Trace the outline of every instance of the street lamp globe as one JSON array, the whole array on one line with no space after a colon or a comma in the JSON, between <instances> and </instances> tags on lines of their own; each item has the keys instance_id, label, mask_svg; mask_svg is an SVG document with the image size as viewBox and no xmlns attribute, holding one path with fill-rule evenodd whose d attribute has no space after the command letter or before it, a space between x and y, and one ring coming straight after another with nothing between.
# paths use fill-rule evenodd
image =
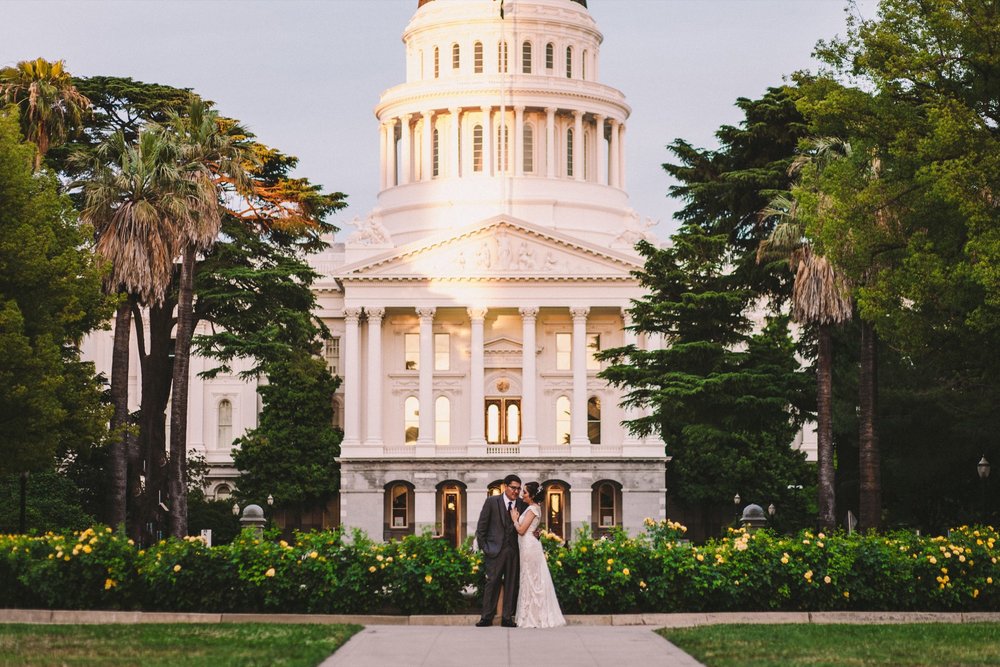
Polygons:
<instances>
[{"instance_id":1,"label":"street lamp globe","mask_svg":"<svg viewBox=\"0 0 1000 667\"><path fill-rule=\"evenodd\" d=\"M234 516L239 516L240 512L240 508L238 504L239 503L234 503L232 507L232 512Z\"/></svg>"},{"instance_id":2,"label":"street lamp globe","mask_svg":"<svg viewBox=\"0 0 1000 667\"><path fill-rule=\"evenodd\" d=\"M990 475L991 465L984 455L981 459L977 465L977 471L980 478L984 480Z\"/></svg>"}]
</instances>

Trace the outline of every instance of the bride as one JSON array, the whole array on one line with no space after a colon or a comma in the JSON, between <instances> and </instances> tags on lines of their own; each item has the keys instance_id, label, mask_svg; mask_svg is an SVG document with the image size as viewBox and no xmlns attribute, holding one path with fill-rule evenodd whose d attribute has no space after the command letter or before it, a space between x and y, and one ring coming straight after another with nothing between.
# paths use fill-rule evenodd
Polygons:
<instances>
[{"instance_id":1,"label":"bride","mask_svg":"<svg viewBox=\"0 0 1000 667\"><path fill-rule=\"evenodd\" d=\"M517 627L542 628L561 626L567 624L560 609L542 545L534 534L541 517L539 503L545 493L538 482L529 482L524 485L521 497L528 506L521 515L516 508L511 510L511 517L519 533L520 568L519 591L516 616Z\"/></svg>"}]
</instances>

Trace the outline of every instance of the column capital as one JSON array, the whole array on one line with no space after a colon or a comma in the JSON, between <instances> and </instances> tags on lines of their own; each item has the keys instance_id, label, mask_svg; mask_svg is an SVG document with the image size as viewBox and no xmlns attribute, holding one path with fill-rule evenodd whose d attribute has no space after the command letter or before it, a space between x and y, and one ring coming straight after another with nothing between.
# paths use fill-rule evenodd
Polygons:
<instances>
[{"instance_id":1,"label":"column capital","mask_svg":"<svg viewBox=\"0 0 1000 667\"><path fill-rule=\"evenodd\" d=\"M527 306L519 308L519 312L523 319L532 319L536 318L539 312L539 308L536 306Z\"/></svg>"},{"instance_id":2,"label":"column capital","mask_svg":"<svg viewBox=\"0 0 1000 667\"><path fill-rule=\"evenodd\" d=\"M557 111L557 107L545 107L544 110L547 114L551 116L555 114Z\"/></svg>"},{"instance_id":3,"label":"column capital","mask_svg":"<svg viewBox=\"0 0 1000 667\"><path fill-rule=\"evenodd\" d=\"M416 307L416 311L419 317L422 319L428 318L429 319L434 317L436 311L436 307L426 306Z\"/></svg>"},{"instance_id":4,"label":"column capital","mask_svg":"<svg viewBox=\"0 0 1000 667\"><path fill-rule=\"evenodd\" d=\"M461 107L457 106L450 106L452 107L448 107L449 114L456 115L461 111Z\"/></svg>"},{"instance_id":5,"label":"column capital","mask_svg":"<svg viewBox=\"0 0 1000 667\"><path fill-rule=\"evenodd\" d=\"M345 321L352 322L356 324L360 317L362 310L360 307L348 307L344 309L344 317Z\"/></svg>"},{"instance_id":6,"label":"column capital","mask_svg":"<svg viewBox=\"0 0 1000 667\"><path fill-rule=\"evenodd\" d=\"M432 110L421 110L420 115L426 119L430 119L434 115L434 111Z\"/></svg>"},{"instance_id":7,"label":"column capital","mask_svg":"<svg viewBox=\"0 0 1000 667\"><path fill-rule=\"evenodd\" d=\"M365 306L364 310L370 322L380 320L384 317L385 311L385 307L375 306Z\"/></svg>"},{"instance_id":8,"label":"column capital","mask_svg":"<svg viewBox=\"0 0 1000 667\"><path fill-rule=\"evenodd\" d=\"M523 113L527 106L523 105L516 105L512 108L518 113Z\"/></svg>"},{"instance_id":9,"label":"column capital","mask_svg":"<svg viewBox=\"0 0 1000 667\"><path fill-rule=\"evenodd\" d=\"M582 119L583 116L585 112L582 110L573 110L572 112L575 119Z\"/></svg>"},{"instance_id":10,"label":"column capital","mask_svg":"<svg viewBox=\"0 0 1000 667\"><path fill-rule=\"evenodd\" d=\"M488 308L484 307L468 307L467 312L469 316L471 321L483 321L488 313Z\"/></svg>"},{"instance_id":11,"label":"column capital","mask_svg":"<svg viewBox=\"0 0 1000 667\"><path fill-rule=\"evenodd\" d=\"M622 123L619 119L612 117L608 119L613 128L614 127L619 127Z\"/></svg>"},{"instance_id":12,"label":"column capital","mask_svg":"<svg viewBox=\"0 0 1000 667\"><path fill-rule=\"evenodd\" d=\"M492 105L484 105L480 107L480 109L482 113L487 114L491 113L492 109Z\"/></svg>"},{"instance_id":13,"label":"column capital","mask_svg":"<svg viewBox=\"0 0 1000 667\"><path fill-rule=\"evenodd\" d=\"M569 308L569 310L571 315L574 320L582 319L585 320L589 313L590 308L586 306L573 306Z\"/></svg>"},{"instance_id":14,"label":"column capital","mask_svg":"<svg viewBox=\"0 0 1000 667\"><path fill-rule=\"evenodd\" d=\"M402 123L407 123L413 116L415 114L409 113L405 113L400 116L400 119L404 122Z\"/></svg>"}]
</instances>

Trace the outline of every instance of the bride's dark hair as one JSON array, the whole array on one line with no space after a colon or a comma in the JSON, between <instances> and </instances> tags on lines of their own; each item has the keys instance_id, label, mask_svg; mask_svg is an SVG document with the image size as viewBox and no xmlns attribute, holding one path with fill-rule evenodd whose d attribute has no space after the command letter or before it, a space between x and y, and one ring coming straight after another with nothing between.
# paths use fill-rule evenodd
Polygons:
<instances>
[{"instance_id":1,"label":"bride's dark hair","mask_svg":"<svg viewBox=\"0 0 1000 667\"><path fill-rule=\"evenodd\" d=\"M544 497L544 489L540 483L532 481L525 484L524 487L533 501L540 503Z\"/></svg>"}]
</instances>

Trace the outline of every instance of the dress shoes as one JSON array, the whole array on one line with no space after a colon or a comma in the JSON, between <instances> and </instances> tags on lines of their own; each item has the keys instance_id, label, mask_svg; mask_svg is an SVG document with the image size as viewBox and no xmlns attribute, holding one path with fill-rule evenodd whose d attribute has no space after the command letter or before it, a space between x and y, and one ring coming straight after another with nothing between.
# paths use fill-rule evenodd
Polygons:
<instances>
[{"instance_id":1,"label":"dress shoes","mask_svg":"<svg viewBox=\"0 0 1000 667\"><path fill-rule=\"evenodd\" d=\"M475 624L475 627L488 627L492 626L492 619L481 619Z\"/></svg>"},{"instance_id":2,"label":"dress shoes","mask_svg":"<svg viewBox=\"0 0 1000 667\"><path fill-rule=\"evenodd\" d=\"M516 621L510 620L505 619L501 621L501 627L516 628L517 626Z\"/></svg>"}]
</instances>

